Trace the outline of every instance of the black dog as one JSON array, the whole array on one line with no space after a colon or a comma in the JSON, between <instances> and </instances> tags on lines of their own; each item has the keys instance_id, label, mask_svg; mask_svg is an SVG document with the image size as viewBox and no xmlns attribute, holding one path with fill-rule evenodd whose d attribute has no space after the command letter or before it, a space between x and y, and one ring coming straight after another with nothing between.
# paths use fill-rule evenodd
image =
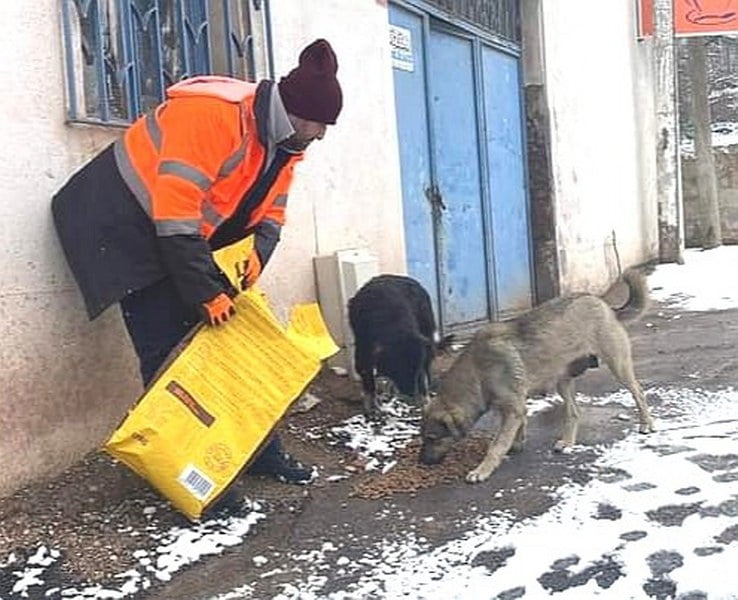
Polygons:
<instances>
[{"instance_id":1,"label":"black dog","mask_svg":"<svg viewBox=\"0 0 738 600\"><path fill-rule=\"evenodd\" d=\"M430 297L425 289L415 280L406 276L384 274L374 277L362 287L348 303L348 316L355 340L355 368L361 378L364 395L364 410L367 415L376 414L378 408L377 399L376 376L383 376L390 379L400 393L415 399L427 400L431 379L431 365L436 349L440 348ZM444 342L450 341L450 335Z\"/></svg>"}]
</instances>

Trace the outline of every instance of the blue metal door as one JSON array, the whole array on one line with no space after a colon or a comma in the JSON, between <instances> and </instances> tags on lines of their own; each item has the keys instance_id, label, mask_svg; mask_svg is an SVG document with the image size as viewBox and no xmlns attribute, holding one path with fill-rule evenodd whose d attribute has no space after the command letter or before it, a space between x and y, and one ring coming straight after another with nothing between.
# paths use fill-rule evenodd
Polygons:
<instances>
[{"instance_id":1,"label":"blue metal door","mask_svg":"<svg viewBox=\"0 0 738 600\"><path fill-rule=\"evenodd\" d=\"M393 39L393 70L402 180L403 206L408 272L429 290L442 328L446 331L497 318L502 314L530 306L531 288L527 199L524 182L524 162L518 64L518 58L482 44L479 38L457 27L450 27L418 10L390 4L392 35L402 38L397 45Z\"/></svg>"},{"instance_id":2,"label":"blue metal door","mask_svg":"<svg viewBox=\"0 0 738 600\"><path fill-rule=\"evenodd\" d=\"M390 12L391 23L409 31L413 50L412 62L401 69L393 68L397 117L403 201L403 214L408 272L424 286L431 296L437 317L439 313L438 300L439 294L436 264L435 238L431 197L431 176L428 115L426 101L427 93L424 52L417 45L423 41L423 17L392 5Z\"/></svg>"},{"instance_id":3,"label":"blue metal door","mask_svg":"<svg viewBox=\"0 0 738 600\"><path fill-rule=\"evenodd\" d=\"M436 204L440 210L436 233L437 237L439 277L443 321L451 327L490 319L491 314L490 299L488 291L487 266L483 212L477 113L475 102L474 56L472 40L431 28L428 41L428 73L430 92L431 142L436 188Z\"/></svg>"},{"instance_id":4,"label":"blue metal door","mask_svg":"<svg viewBox=\"0 0 738 600\"><path fill-rule=\"evenodd\" d=\"M481 49L482 59L483 101L485 117L485 139L489 187L496 296L498 314L513 313L530 307L532 284L529 239L530 230L526 188L525 159L523 151L522 107L519 65L518 59L484 44Z\"/></svg>"}]
</instances>

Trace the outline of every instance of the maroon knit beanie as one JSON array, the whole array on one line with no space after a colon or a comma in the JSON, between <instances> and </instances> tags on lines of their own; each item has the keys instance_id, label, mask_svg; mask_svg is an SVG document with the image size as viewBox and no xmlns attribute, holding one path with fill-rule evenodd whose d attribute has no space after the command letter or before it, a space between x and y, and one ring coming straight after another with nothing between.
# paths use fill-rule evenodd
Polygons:
<instances>
[{"instance_id":1,"label":"maroon knit beanie","mask_svg":"<svg viewBox=\"0 0 738 600\"><path fill-rule=\"evenodd\" d=\"M301 118L325 124L334 124L342 107L342 92L336 74L338 66L336 56L329 43L323 39L318 39L301 51L299 58L299 65L286 76L281 79L278 85L282 101L287 112Z\"/></svg>"}]
</instances>

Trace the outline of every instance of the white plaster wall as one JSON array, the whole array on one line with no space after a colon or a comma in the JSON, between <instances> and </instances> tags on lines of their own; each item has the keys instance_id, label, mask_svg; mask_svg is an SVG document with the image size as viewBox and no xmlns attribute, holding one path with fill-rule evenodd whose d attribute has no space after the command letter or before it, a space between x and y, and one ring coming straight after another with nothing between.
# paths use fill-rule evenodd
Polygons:
<instances>
[{"instance_id":1,"label":"white plaster wall","mask_svg":"<svg viewBox=\"0 0 738 600\"><path fill-rule=\"evenodd\" d=\"M95 323L87 322L80 296L68 270L51 222L50 205L51 196L74 170L111 140L115 132L98 128L66 126L58 0L39 0L32 2L0 2L0 22L5 23L0 41L0 76L6 87L0 98L3 142L0 146L0 187L3 191L0 216L3 227L0 272L0 496L37 475L54 471L99 445L138 394L136 366L117 312L111 310Z\"/></svg>"},{"instance_id":2,"label":"white plaster wall","mask_svg":"<svg viewBox=\"0 0 738 600\"><path fill-rule=\"evenodd\" d=\"M282 241L267 269L262 284L276 303L284 307L296 302L315 298L312 257L358 246L369 246L378 257L380 271L405 272L405 263L401 192L391 64L388 43L387 8L375 0L271 0L276 81L296 65L300 50L316 38L326 38L335 50L339 65L338 76L344 94L344 106L336 125L329 127L325 138L308 149L306 159L299 166L289 201L287 219Z\"/></svg>"},{"instance_id":3,"label":"white plaster wall","mask_svg":"<svg viewBox=\"0 0 738 600\"><path fill-rule=\"evenodd\" d=\"M0 252L0 389L0 497L37 477L59 470L100 445L139 394L137 366L116 306L92 323L87 322L81 298L65 262L53 228L50 211L50 198L73 172L118 135L121 130L66 125L59 0L13 1L0 1L0 22L7 24L0 39L0 76L7 86L0 96L3 142L0 146L0 189L4 190L0 211L4 234ZM312 256L364 244L376 251L382 270L405 270L401 214L401 195L387 29L386 8L371 0L274 0L272 4L276 74L283 74L296 65L299 50L318 36L329 39L337 51L345 102L338 124L310 150L296 177L283 240L261 283L282 315L292 303L315 299Z\"/></svg>"},{"instance_id":4,"label":"white plaster wall","mask_svg":"<svg viewBox=\"0 0 738 600\"><path fill-rule=\"evenodd\" d=\"M636 41L635 2L597 2L596 20L589 0L543 0L543 19L545 58L545 80L551 113L552 149L558 243L563 293L600 290L617 276L617 262L613 244L614 231L622 268L655 258L657 254L654 111L650 47L648 43Z\"/></svg>"}]
</instances>

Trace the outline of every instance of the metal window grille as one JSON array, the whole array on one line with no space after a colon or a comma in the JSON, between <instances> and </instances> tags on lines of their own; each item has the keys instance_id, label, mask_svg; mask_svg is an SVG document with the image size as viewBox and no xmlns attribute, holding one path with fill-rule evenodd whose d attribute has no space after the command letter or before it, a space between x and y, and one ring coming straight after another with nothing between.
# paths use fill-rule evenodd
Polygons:
<instances>
[{"instance_id":1,"label":"metal window grille","mask_svg":"<svg viewBox=\"0 0 738 600\"><path fill-rule=\"evenodd\" d=\"M253 80L269 74L268 0L61 0L67 91L68 117L70 121L117 125L126 125L162 101L166 87L184 78L200 74L222 74Z\"/></svg>"},{"instance_id":2,"label":"metal window grille","mask_svg":"<svg viewBox=\"0 0 738 600\"><path fill-rule=\"evenodd\" d=\"M519 44L521 39L520 32L519 0L426 0L431 4L447 12L453 16L462 19L515 44Z\"/></svg>"}]
</instances>

